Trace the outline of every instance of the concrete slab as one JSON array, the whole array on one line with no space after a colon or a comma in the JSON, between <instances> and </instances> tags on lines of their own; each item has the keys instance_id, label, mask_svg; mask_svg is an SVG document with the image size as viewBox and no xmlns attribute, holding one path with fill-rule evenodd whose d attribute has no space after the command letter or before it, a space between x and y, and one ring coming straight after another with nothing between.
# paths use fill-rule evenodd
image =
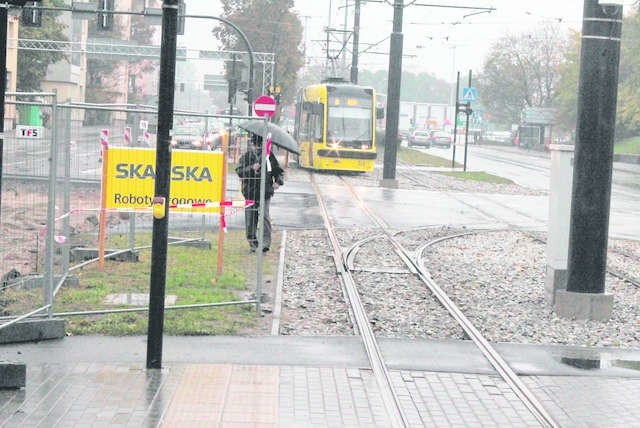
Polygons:
<instances>
[{"instance_id":1,"label":"concrete slab","mask_svg":"<svg viewBox=\"0 0 640 428\"><path fill-rule=\"evenodd\" d=\"M555 311L561 317L572 319L582 319L600 321L606 321L611 317L613 306L613 295L608 293L581 293L564 290L558 290L555 299Z\"/></svg>"},{"instance_id":2,"label":"concrete slab","mask_svg":"<svg viewBox=\"0 0 640 428\"><path fill-rule=\"evenodd\" d=\"M109 256L108 259L125 262L139 262L139 255L137 251L129 250L122 250L104 249L105 257ZM70 250L70 261L84 261L98 258L99 254L99 250L96 248L77 247ZM110 256L115 253L117 253L116 255Z\"/></svg>"},{"instance_id":3,"label":"concrete slab","mask_svg":"<svg viewBox=\"0 0 640 428\"><path fill-rule=\"evenodd\" d=\"M53 318L51 319L45 319L27 320L12 324L4 328L0 329L0 344L28 342L35 342L44 340L59 339L65 337L65 319Z\"/></svg>"},{"instance_id":4,"label":"concrete slab","mask_svg":"<svg viewBox=\"0 0 640 428\"><path fill-rule=\"evenodd\" d=\"M0 361L0 389L12 389L24 387L26 384L26 364L17 362Z\"/></svg>"}]
</instances>

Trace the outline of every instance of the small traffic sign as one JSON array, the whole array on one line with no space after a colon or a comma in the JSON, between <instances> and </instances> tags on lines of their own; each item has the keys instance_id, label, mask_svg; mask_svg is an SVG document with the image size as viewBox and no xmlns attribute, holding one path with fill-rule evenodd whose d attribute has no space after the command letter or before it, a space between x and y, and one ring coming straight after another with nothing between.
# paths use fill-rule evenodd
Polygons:
<instances>
[{"instance_id":1,"label":"small traffic sign","mask_svg":"<svg viewBox=\"0 0 640 428\"><path fill-rule=\"evenodd\" d=\"M462 97L463 101L475 101L477 98L477 91L475 87L464 87L462 93Z\"/></svg>"},{"instance_id":2,"label":"small traffic sign","mask_svg":"<svg viewBox=\"0 0 640 428\"><path fill-rule=\"evenodd\" d=\"M270 96L266 95L262 95L256 99L253 105L256 115L262 117L267 116L265 117L270 117L274 115L276 110L276 103L275 99Z\"/></svg>"}]
</instances>

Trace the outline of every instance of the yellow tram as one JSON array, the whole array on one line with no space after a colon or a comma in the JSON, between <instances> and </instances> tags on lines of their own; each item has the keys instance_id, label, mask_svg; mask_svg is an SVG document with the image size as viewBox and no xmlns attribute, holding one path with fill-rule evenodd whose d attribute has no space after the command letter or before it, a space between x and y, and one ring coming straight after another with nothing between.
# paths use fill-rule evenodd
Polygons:
<instances>
[{"instance_id":1,"label":"yellow tram","mask_svg":"<svg viewBox=\"0 0 640 428\"><path fill-rule=\"evenodd\" d=\"M319 84L311 85L302 89L297 96L296 105L294 137L299 143L300 154L297 159L300 167L317 170L365 172L373 171L376 157L376 144L375 137L376 119L383 116L384 109L376 109L376 95L373 88L352 84L340 79L331 79Z\"/></svg>"}]
</instances>

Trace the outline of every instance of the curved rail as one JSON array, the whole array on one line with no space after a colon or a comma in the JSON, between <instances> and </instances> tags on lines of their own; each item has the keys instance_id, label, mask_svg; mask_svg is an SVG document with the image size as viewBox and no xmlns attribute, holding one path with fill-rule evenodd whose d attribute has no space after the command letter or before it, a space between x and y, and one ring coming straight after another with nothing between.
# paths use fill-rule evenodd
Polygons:
<instances>
[{"instance_id":1,"label":"curved rail","mask_svg":"<svg viewBox=\"0 0 640 428\"><path fill-rule=\"evenodd\" d=\"M421 252L417 251L413 258L388 230L384 223L364 202L350 185L341 177L342 182L348 188L363 211L383 230L389 241L394 247L398 253L403 255L405 262L416 270L418 276L444 307L454 318L504 380L511 388L542 426L549 427L555 427L559 426L534 395L489 342L477 329L464 314L430 276L428 272L418 262ZM432 241L432 243L442 241L445 237Z\"/></svg>"},{"instance_id":2,"label":"curved rail","mask_svg":"<svg viewBox=\"0 0 640 428\"><path fill-rule=\"evenodd\" d=\"M607 267L606 272L636 287L640 287L640 279L635 278L624 274L623 272ZM445 192L450 197L462 204L470 207L488 217L501 221L503 221L490 213L477 207L472 205L451 193ZM507 227L514 230L517 230L546 245L546 239L533 235L523 228L516 225L507 223ZM540 221L528 213L520 210L518 210L494 200L493 203L504 207L523 217L531 219L533 221ZM403 173L399 173L404 177L408 179L417 185L422 185L418 178L413 175ZM612 250L617 252L620 253L620 251Z\"/></svg>"}]
</instances>

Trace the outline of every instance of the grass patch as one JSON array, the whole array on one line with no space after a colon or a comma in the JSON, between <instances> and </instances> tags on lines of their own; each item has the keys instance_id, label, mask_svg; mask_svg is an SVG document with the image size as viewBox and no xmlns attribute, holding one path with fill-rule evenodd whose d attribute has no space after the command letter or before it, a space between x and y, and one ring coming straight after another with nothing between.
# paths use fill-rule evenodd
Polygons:
<instances>
[{"instance_id":1,"label":"grass patch","mask_svg":"<svg viewBox=\"0 0 640 428\"><path fill-rule=\"evenodd\" d=\"M398 147L397 158L401 161L413 165L421 165L431 167L451 167L451 160L421 152L410 148L403 147ZM460 163L456 162L454 167L463 167Z\"/></svg>"},{"instance_id":2,"label":"grass patch","mask_svg":"<svg viewBox=\"0 0 640 428\"><path fill-rule=\"evenodd\" d=\"M515 184L512 180L498 176L493 175L482 171L476 172L462 172L454 171L452 172L436 172L436 173L453 177L463 179L479 181L488 183L499 184Z\"/></svg>"},{"instance_id":3,"label":"grass patch","mask_svg":"<svg viewBox=\"0 0 640 428\"><path fill-rule=\"evenodd\" d=\"M616 142L614 146L614 154L640 154L640 136L634 137Z\"/></svg>"},{"instance_id":4,"label":"grass patch","mask_svg":"<svg viewBox=\"0 0 640 428\"><path fill-rule=\"evenodd\" d=\"M247 300L255 290L256 257L249 255L243 230L231 230L224 237L224 265L222 274L217 274L217 234L205 237L212 243L212 249L173 245L168 246L165 296L176 296L175 305L187 305ZM151 250L140 250L139 255L140 261L136 263L106 261L104 270L100 270L95 262L72 273L78 277L80 286L63 286L55 298L54 309L55 313L128 308L147 305L108 304L105 299L110 294L138 294L147 297L149 293L149 281L151 261ZM234 305L208 308L165 310L164 333L171 335L207 335L240 334L257 326L258 320L254 305ZM138 335L147 333L148 311L66 317L66 331L71 334ZM25 302L42 301L42 290L11 290L11 297L5 292L0 300L5 315L23 314ZM273 275L277 267L277 252L264 254L264 276ZM109 237L106 244L107 248L127 248L127 235ZM138 244L151 242L150 234L138 234L135 239ZM279 238L274 232L274 241Z\"/></svg>"}]
</instances>

